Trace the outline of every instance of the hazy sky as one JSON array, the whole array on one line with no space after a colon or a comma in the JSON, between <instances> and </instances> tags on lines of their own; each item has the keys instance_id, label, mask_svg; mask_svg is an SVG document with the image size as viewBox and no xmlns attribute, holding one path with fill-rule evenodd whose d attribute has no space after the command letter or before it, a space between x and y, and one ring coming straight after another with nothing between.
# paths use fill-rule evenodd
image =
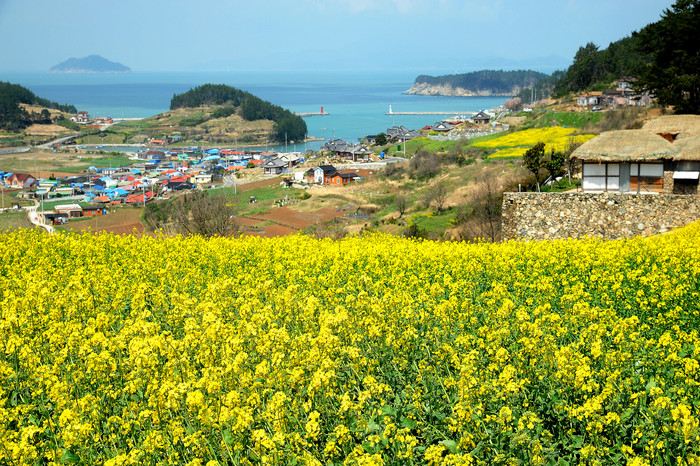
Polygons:
<instances>
[{"instance_id":1,"label":"hazy sky","mask_svg":"<svg viewBox=\"0 0 700 466\"><path fill-rule=\"evenodd\" d=\"M320 71L363 71L401 69L432 73L454 73L486 68L525 67L547 71L568 66L579 46L591 41L603 47L660 18L662 12L674 3L670 0L222 0L0 0L0 72L23 71L44 71L69 58L97 54L130 67L134 72L163 71L297 70Z\"/></svg>"}]
</instances>

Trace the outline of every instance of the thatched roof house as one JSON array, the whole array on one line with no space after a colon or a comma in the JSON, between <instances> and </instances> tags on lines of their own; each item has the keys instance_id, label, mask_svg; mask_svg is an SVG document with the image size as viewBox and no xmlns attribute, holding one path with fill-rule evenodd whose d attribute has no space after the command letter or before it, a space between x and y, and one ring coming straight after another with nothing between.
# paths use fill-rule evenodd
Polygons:
<instances>
[{"instance_id":1,"label":"thatched roof house","mask_svg":"<svg viewBox=\"0 0 700 466\"><path fill-rule=\"evenodd\" d=\"M571 157L582 161L582 187L585 192L659 193L674 194L700 194L697 183L700 176L700 115L671 115L660 117L647 123L641 130L608 131L582 145L572 153Z\"/></svg>"},{"instance_id":2,"label":"thatched roof house","mask_svg":"<svg viewBox=\"0 0 700 466\"><path fill-rule=\"evenodd\" d=\"M606 132L584 143L572 153L571 158L589 162L619 162L642 161L656 161L666 158L672 158L679 151L674 145L662 137L644 130L616 130Z\"/></svg>"},{"instance_id":3,"label":"thatched roof house","mask_svg":"<svg viewBox=\"0 0 700 466\"><path fill-rule=\"evenodd\" d=\"M678 150L672 161L689 161L700 162L700 134L691 134L687 133L679 136L673 144Z\"/></svg>"},{"instance_id":4,"label":"thatched roof house","mask_svg":"<svg viewBox=\"0 0 700 466\"><path fill-rule=\"evenodd\" d=\"M687 134L700 135L700 115L664 115L648 122L643 126L643 130L654 133L663 137L672 142L681 134Z\"/></svg>"}]
</instances>

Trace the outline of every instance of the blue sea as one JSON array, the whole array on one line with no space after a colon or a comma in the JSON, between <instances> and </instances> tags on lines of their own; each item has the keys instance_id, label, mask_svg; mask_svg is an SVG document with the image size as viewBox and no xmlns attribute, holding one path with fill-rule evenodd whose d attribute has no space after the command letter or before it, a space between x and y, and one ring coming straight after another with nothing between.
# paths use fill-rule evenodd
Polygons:
<instances>
[{"instance_id":1,"label":"blue sea","mask_svg":"<svg viewBox=\"0 0 700 466\"><path fill-rule=\"evenodd\" d=\"M352 142L367 135L379 133L394 125L403 125L410 129L418 129L447 117L502 105L506 97L454 97L416 96L403 94L414 82L416 75L405 72L380 72L365 71L348 73L275 72L181 73L133 73L121 75L28 73L4 74L0 79L23 85L39 96L56 102L73 104L80 110L88 111L91 116L132 117L149 117L168 110L172 96L206 83L231 85L295 112L319 112L322 108L330 115L305 117L310 137L328 139L336 137ZM444 112L444 115L386 115L391 105L394 112ZM306 146L300 143L288 150L303 150ZM308 148L318 148L318 143Z\"/></svg>"}]
</instances>

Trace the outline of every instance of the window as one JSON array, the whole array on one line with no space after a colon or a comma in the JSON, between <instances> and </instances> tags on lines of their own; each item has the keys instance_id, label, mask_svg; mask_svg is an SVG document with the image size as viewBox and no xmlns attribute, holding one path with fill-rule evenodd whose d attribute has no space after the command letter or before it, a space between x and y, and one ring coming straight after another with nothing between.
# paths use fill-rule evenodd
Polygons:
<instances>
[{"instance_id":1,"label":"window","mask_svg":"<svg viewBox=\"0 0 700 466\"><path fill-rule=\"evenodd\" d=\"M630 191L640 193L663 193L663 163L631 163L630 168Z\"/></svg>"},{"instance_id":2,"label":"window","mask_svg":"<svg viewBox=\"0 0 700 466\"><path fill-rule=\"evenodd\" d=\"M616 163L583 163L583 190L587 192L595 192L616 191L620 191L620 166Z\"/></svg>"}]
</instances>

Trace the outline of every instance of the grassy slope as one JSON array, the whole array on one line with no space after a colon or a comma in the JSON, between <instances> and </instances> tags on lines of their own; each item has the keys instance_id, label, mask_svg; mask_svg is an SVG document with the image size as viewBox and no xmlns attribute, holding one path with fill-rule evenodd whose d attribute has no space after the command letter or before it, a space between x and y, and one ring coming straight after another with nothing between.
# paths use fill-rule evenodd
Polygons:
<instances>
[{"instance_id":1,"label":"grassy slope","mask_svg":"<svg viewBox=\"0 0 700 466\"><path fill-rule=\"evenodd\" d=\"M234 114L224 118L212 118L212 112L218 107L201 107L199 108L183 108L169 111L146 119L121 123L112 127L113 130L122 133L129 132L130 142L135 142L139 135L143 136L160 138L177 133L182 136L181 145L191 145L197 143L221 143L252 142L265 143L273 126L273 122L264 120L249 122Z\"/></svg>"},{"instance_id":2,"label":"grassy slope","mask_svg":"<svg viewBox=\"0 0 700 466\"><path fill-rule=\"evenodd\" d=\"M547 111L535 114L535 117L527 120L519 129L536 128L550 126L554 124L567 127L584 128L596 125L605 114L602 112L566 112Z\"/></svg>"},{"instance_id":3,"label":"grassy slope","mask_svg":"<svg viewBox=\"0 0 700 466\"><path fill-rule=\"evenodd\" d=\"M29 221L26 211L22 211L16 212L8 212L0 213L0 232L4 232L8 230L22 228L31 228L35 227Z\"/></svg>"},{"instance_id":4,"label":"grassy slope","mask_svg":"<svg viewBox=\"0 0 700 466\"><path fill-rule=\"evenodd\" d=\"M133 163L129 158L121 154L107 153L93 153L86 155L59 152L55 153L26 153L0 156L0 170L8 172L18 172L35 174L40 177L48 177L53 173L79 173L91 166L108 167L120 167L129 165Z\"/></svg>"}]
</instances>

